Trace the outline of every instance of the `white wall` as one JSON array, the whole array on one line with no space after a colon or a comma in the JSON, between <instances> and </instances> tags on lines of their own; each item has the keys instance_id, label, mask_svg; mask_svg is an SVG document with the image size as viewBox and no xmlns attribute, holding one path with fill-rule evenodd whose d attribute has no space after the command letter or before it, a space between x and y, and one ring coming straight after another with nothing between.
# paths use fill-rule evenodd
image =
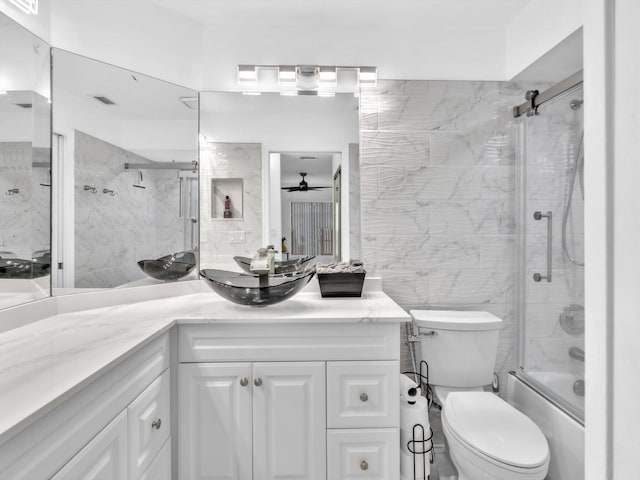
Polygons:
<instances>
[{"instance_id":1,"label":"white wall","mask_svg":"<svg viewBox=\"0 0 640 480\"><path fill-rule=\"evenodd\" d=\"M518 14L507 24L505 34L506 41L505 43L504 78L511 79L550 50L556 45L577 30L583 25L585 0L530 0Z\"/></svg>"},{"instance_id":2,"label":"white wall","mask_svg":"<svg viewBox=\"0 0 640 480\"><path fill-rule=\"evenodd\" d=\"M56 47L192 88L198 89L200 84L203 38L203 28L198 23L144 1L132 0L93 0L89 1L57 0L51 6L51 44Z\"/></svg>"}]
</instances>

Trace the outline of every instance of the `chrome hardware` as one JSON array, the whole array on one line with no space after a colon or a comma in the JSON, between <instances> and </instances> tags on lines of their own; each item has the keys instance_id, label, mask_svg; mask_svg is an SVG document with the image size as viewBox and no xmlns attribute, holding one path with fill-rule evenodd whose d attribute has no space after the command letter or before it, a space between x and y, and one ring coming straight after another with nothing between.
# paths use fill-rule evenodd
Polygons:
<instances>
[{"instance_id":1,"label":"chrome hardware","mask_svg":"<svg viewBox=\"0 0 640 480\"><path fill-rule=\"evenodd\" d=\"M569 356L574 359L583 362L585 361L585 354L584 350L578 347L570 347L569 352Z\"/></svg>"},{"instance_id":2,"label":"chrome hardware","mask_svg":"<svg viewBox=\"0 0 640 480\"><path fill-rule=\"evenodd\" d=\"M84 185L84 191L89 191L89 192L94 194L97 193L97 189L95 187L88 185Z\"/></svg>"},{"instance_id":3,"label":"chrome hardware","mask_svg":"<svg viewBox=\"0 0 640 480\"><path fill-rule=\"evenodd\" d=\"M248 385L249 381L246 377L240 380L240 385L244 387L246 387Z\"/></svg>"},{"instance_id":4,"label":"chrome hardware","mask_svg":"<svg viewBox=\"0 0 640 480\"><path fill-rule=\"evenodd\" d=\"M254 385L258 387L262 385L263 382L261 378L257 378L255 379L254 380Z\"/></svg>"},{"instance_id":5,"label":"chrome hardware","mask_svg":"<svg viewBox=\"0 0 640 480\"><path fill-rule=\"evenodd\" d=\"M565 306L559 316L559 322L561 327L564 332L573 335L583 334L585 330L585 310L583 306L578 304L570 304L572 305Z\"/></svg>"},{"instance_id":6,"label":"chrome hardware","mask_svg":"<svg viewBox=\"0 0 640 480\"><path fill-rule=\"evenodd\" d=\"M107 194L111 196L115 196L116 194L113 190L105 188L103 190L103 194Z\"/></svg>"},{"instance_id":7,"label":"chrome hardware","mask_svg":"<svg viewBox=\"0 0 640 480\"><path fill-rule=\"evenodd\" d=\"M362 460L360 464L360 466L361 470L365 471L368 470L369 466L367 461L366 460Z\"/></svg>"},{"instance_id":8,"label":"chrome hardware","mask_svg":"<svg viewBox=\"0 0 640 480\"><path fill-rule=\"evenodd\" d=\"M162 424L160 417L152 422L151 427L157 429L155 430L159 430L161 428L161 424Z\"/></svg>"},{"instance_id":9,"label":"chrome hardware","mask_svg":"<svg viewBox=\"0 0 640 480\"><path fill-rule=\"evenodd\" d=\"M430 330L432 331L424 332L420 332L419 335L422 336L428 336L433 337L438 335L438 332L434 330Z\"/></svg>"},{"instance_id":10,"label":"chrome hardware","mask_svg":"<svg viewBox=\"0 0 640 480\"><path fill-rule=\"evenodd\" d=\"M19 194L20 191L19 188L11 188L4 194L8 196L12 196L18 194Z\"/></svg>"},{"instance_id":11,"label":"chrome hardware","mask_svg":"<svg viewBox=\"0 0 640 480\"><path fill-rule=\"evenodd\" d=\"M548 211L544 214L539 211L535 211L532 217L536 220L540 220L543 218L547 218L547 274L543 275L539 273L533 273L533 279L535 282L539 282L542 280L547 280L547 282L552 282L552 212Z\"/></svg>"},{"instance_id":12,"label":"chrome hardware","mask_svg":"<svg viewBox=\"0 0 640 480\"><path fill-rule=\"evenodd\" d=\"M368 400L368 395L365 393L361 393L359 399L363 402L367 402Z\"/></svg>"},{"instance_id":13,"label":"chrome hardware","mask_svg":"<svg viewBox=\"0 0 640 480\"><path fill-rule=\"evenodd\" d=\"M578 396L584 396L585 394L585 381L583 380L578 380L573 384L573 389L574 393Z\"/></svg>"}]
</instances>

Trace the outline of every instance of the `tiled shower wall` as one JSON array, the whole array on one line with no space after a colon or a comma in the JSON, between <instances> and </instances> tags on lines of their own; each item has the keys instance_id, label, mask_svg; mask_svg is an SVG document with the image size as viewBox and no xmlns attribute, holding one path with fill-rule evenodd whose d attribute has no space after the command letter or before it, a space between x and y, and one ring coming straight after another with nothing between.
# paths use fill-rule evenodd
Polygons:
<instances>
[{"instance_id":1,"label":"tiled shower wall","mask_svg":"<svg viewBox=\"0 0 640 480\"><path fill-rule=\"evenodd\" d=\"M19 258L30 259L36 250L50 250L50 186L50 177L48 168L37 168L32 166L33 162L46 163L50 161L48 149L33 148L31 142L0 142L0 199L2 200L0 216L0 251L10 251ZM18 189L19 193L12 195L8 193L13 189Z\"/></svg>"},{"instance_id":2,"label":"tiled shower wall","mask_svg":"<svg viewBox=\"0 0 640 480\"><path fill-rule=\"evenodd\" d=\"M112 287L144 278L145 274L138 268L137 261L158 257L184 250L184 220L179 216L180 200L178 170L142 170L144 189L132 186L138 181L138 170L125 170L124 163L150 163L148 159L84 133L76 130L75 135L75 287ZM96 194L83 190L86 184L97 189ZM102 192L104 188L115 191L115 197Z\"/></svg>"},{"instance_id":3,"label":"tiled shower wall","mask_svg":"<svg viewBox=\"0 0 640 480\"><path fill-rule=\"evenodd\" d=\"M514 84L495 82L440 81L381 81L375 89L361 94L361 137L362 257L369 273L383 277L384 290L404 308L438 308L487 310L504 319L495 370L503 374L515 367L514 264L515 220L515 154L512 106L522 103L522 89ZM411 369L407 347L402 339L402 371Z\"/></svg>"}]
</instances>

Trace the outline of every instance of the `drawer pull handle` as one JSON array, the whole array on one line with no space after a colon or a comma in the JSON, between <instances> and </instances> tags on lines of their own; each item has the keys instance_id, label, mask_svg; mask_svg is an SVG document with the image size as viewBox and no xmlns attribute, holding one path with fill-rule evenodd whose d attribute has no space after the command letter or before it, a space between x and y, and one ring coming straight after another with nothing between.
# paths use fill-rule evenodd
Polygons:
<instances>
[{"instance_id":1,"label":"drawer pull handle","mask_svg":"<svg viewBox=\"0 0 640 480\"><path fill-rule=\"evenodd\" d=\"M246 387L248 385L249 381L246 377L240 380L240 384L242 387Z\"/></svg>"},{"instance_id":2,"label":"drawer pull handle","mask_svg":"<svg viewBox=\"0 0 640 480\"><path fill-rule=\"evenodd\" d=\"M360 466L361 470L365 471L368 470L369 466L367 461L366 460L362 460L360 464Z\"/></svg>"},{"instance_id":3,"label":"drawer pull handle","mask_svg":"<svg viewBox=\"0 0 640 480\"><path fill-rule=\"evenodd\" d=\"M161 428L161 424L162 424L160 417L152 422L151 427L157 429L155 430L159 430Z\"/></svg>"},{"instance_id":4,"label":"drawer pull handle","mask_svg":"<svg viewBox=\"0 0 640 480\"><path fill-rule=\"evenodd\" d=\"M365 393L361 393L360 398L361 401L363 402L367 402L368 400L368 395Z\"/></svg>"},{"instance_id":5,"label":"drawer pull handle","mask_svg":"<svg viewBox=\"0 0 640 480\"><path fill-rule=\"evenodd\" d=\"M258 387L260 387L262 384L262 379L260 378L256 378L254 381L254 385Z\"/></svg>"}]
</instances>

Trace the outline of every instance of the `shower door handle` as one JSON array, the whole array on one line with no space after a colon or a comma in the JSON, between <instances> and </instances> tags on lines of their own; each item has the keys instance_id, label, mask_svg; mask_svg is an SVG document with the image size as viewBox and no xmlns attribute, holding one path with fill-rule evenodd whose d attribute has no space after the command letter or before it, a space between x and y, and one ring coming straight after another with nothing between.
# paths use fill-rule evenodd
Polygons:
<instances>
[{"instance_id":1,"label":"shower door handle","mask_svg":"<svg viewBox=\"0 0 640 480\"><path fill-rule=\"evenodd\" d=\"M547 274L543 275L539 273L534 273L533 278L535 282L539 282L542 280L547 280L547 282L552 282L552 212L548 210L546 214L539 211L535 211L533 215L535 220L540 220L543 218L547 218Z\"/></svg>"}]
</instances>

